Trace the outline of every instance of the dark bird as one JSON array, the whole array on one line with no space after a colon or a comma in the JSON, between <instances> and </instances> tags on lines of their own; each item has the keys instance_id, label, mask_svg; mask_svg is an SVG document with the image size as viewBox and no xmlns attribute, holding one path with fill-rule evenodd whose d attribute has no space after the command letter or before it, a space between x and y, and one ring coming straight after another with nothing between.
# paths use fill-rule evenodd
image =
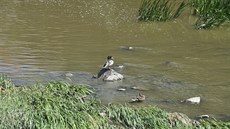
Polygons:
<instances>
[{"instance_id":1,"label":"dark bird","mask_svg":"<svg viewBox=\"0 0 230 129\"><path fill-rule=\"evenodd\" d=\"M106 61L104 65L103 64L103 68L110 68L110 65L111 67L114 63L113 58L112 56L108 56Z\"/></svg>"},{"instance_id":2,"label":"dark bird","mask_svg":"<svg viewBox=\"0 0 230 129\"><path fill-rule=\"evenodd\" d=\"M106 61L103 66L101 70L98 72L97 77L94 78L100 78L103 74L109 70L112 70L110 68L114 63L113 57L112 56L108 56Z\"/></svg>"}]
</instances>

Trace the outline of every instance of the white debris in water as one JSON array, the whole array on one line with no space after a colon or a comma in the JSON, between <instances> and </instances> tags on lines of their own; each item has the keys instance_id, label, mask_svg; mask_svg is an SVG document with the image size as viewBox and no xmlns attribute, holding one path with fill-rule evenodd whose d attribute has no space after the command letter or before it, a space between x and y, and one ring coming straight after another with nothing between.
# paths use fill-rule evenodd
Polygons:
<instances>
[{"instance_id":1,"label":"white debris in water","mask_svg":"<svg viewBox=\"0 0 230 129\"><path fill-rule=\"evenodd\" d=\"M119 88L118 91L126 91L126 89L124 88Z\"/></svg>"},{"instance_id":2,"label":"white debris in water","mask_svg":"<svg viewBox=\"0 0 230 129\"><path fill-rule=\"evenodd\" d=\"M199 116L199 118L205 119L209 118L209 115L203 115Z\"/></svg>"},{"instance_id":3,"label":"white debris in water","mask_svg":"<svg viewBox=\"0 0 230 129\"><path fill-rule=\"evenodd\" d=\"M136 98L132 98L131 101L133 102L137 102L139 100Z\"/></svg>"},{"instance_id":4,"label":"white debris in water","mask_svg":"<svg viewBox=\"0 0 230 129\"><path fill-rule=\"evenodd\" d=\"M128 49L129 50L133 50L133 47L129 46Z\"/></svg>"},{"instance_id":5,"label":"white debris in water","mask_svg":"<svg viewBox=\"0 0 230 129\"><path fill-rule=\"evenodd\" d=\"M132 51L134 48L135 47L129 46L120 46L120 48L124 50L128 50Z\"/></svg>"},{"instance_id":6,"label":"white debris in water","mask_svg":"<svg viewBox=\"0 0 230 129\"><path fill-rule=\"evenodd\" d=\"M123 69L124 67L124 65L117 65L117 68Z\"/></svg>"},{"instance_id":7,"label":"white debris in water","mask_svg":"<svg viewBox=\"0 0 230 129\"><path fill-rule=\"evenodd\" d=\"M131 89L135 89L136 91L137 87L133 86L135 87L131 87Z\"/></svg>"},{"instance_id":8,"label":"white debris in water","mask_svg":"<svg viewBox=\"0 0 230 129\"><path fill-rule=\"evenodd\" d=\"M74 76L73 75L72 73L66 73L65 76L70 77Z\"/></svg>"},{"instance_id":9,"label":"white debris in water","mask_svg":"<svg viewBox=\"0 0 230 129\"><path fill-rule=\"evenodd\" d=\"M200 97L193 97L185 100L187 101L185 102L190 102L192 104L199 104L201 99Z\"/></svg>"}]
</instances>

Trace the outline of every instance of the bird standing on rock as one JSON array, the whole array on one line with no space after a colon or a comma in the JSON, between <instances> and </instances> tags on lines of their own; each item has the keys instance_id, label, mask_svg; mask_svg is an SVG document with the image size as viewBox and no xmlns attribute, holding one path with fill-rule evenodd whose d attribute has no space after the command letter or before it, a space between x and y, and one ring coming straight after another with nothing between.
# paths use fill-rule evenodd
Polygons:
<instances>
[{"instance_id":1,"label":"bird standing on rock","mask_svg":"<svg viewBox=\"0 0 230 129\"><path fill-rule=\"evenodd\" d=\"M106 61L104 65L103 64L103 68L110 68L110 65L111 67L114 63L113 58L112 56L108 56Z\"/></svg>"},{"instance_id":2,"label":"bird standing on rock","mask_svg":"<svg viewBox=\"0 0 230 129\"><path fill-rule=\"evenodd\" d=\"M109 70L111 70L110 66L111 67L114 63L113 58L112 56L108 56L106 61L103 66L101 70L98 72L97 77L94 78L100 78L103 74Z\"/></svg>"}]
</instances>

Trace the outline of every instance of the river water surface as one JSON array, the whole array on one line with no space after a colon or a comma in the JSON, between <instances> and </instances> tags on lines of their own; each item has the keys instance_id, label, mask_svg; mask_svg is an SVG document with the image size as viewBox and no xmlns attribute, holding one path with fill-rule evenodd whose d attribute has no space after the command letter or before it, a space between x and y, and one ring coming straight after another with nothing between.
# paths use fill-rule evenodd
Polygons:
<instances>
[{"instance_id":1,"label":"river water surface","mask_svg":"<svg viewBox=\"0 0 230 129\"><path fill-rule=\"evenodd\" d=\"M137 19L137 12L140 4L140 0L134 0L130 1L124 0L29 0L0 0L0 73L6 74L18 85L23 85L50 80L65 80L70 82L87 84L91 86L96 90L98 98L104 103L128 103L132 97L136 96L140 92L146 95L146 102L133 105L138 106L145 106L150 105L160 107L170 112L177 111L185 113L192 117L203 114L230 114L230 29L229 25L209 30L193 30L194 17L189 16L189 9L179 18L172 21L163 23L157 22L139 22ZM125 76L125 80L116 82L104 82L100 80L91 79L92 75L98 71L108 55L113 55L116 64L125 65L124 69L118 71ZM201 96L201 104L197 105L182 104L180 101L187 98L197 96ZM126 88L126 92L118 92L117 89L121 87ZM131 51L123 49L131 45L134 49ZM66 77L65 73L73 73L72 77ZM134 86L141 89L141 91L130 89Z\"/></svg>"}]
</instances>

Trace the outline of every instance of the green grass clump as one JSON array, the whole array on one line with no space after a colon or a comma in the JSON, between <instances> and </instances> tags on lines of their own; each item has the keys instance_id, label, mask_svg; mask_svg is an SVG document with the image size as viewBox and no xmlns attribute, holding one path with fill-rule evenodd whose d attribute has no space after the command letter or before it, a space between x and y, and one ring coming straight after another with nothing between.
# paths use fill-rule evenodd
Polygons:
<instances>
[{"instance_id":1,"label":"green grass clump","mask_svg":"<svg viewBox=\"0 0 230 129\"><path fill-rule=\"evenodd\" d=\"M198 18L196 21L195 26L198 29L206 29L215 26L217 27L221 25L226 22L229 22L230 20L230 1L228 0L190 0L191 5L193 9L193 14L199 17Z\"/></svg>"},{"instance_id":2,"label":"green grass clump","mask_svg":"<svg viewBox=\"0 0 230 129\"><path fill-rule=\"evenodd\" d=\"M11 82L12 81L8 79L7 76L2 74L1 76L0 74L0 88L3 89L9 88L14 86L15 85Z\"/></svg>"},{"instance_id":3,"label":"green grass clump","mask_svg":"<svg viewBox=\"0 0 230 129\"><path fill-rule=\"evenodd\" d=\"M66 83L58 82L50 82L49 84L43 85L27 87L17 87L2 91L0 94L0 128L3 129L28 128L35 129L45 128L50 129L59 129L72 128L76 129L80 128L83 129L105 127L109 126L105 119L99 115L99 103L91 96L88 95L94 92L85 86L77 85L71 85Z\"/></svg>"},{"instance_id":4,"label":"green grass clump","mask_svg":"<svg viewBox=\"0 0 230 129\"><path fill-rule=\"evenodd\" d=\"M138 111L140 115L141 119L142 119L145 126L145 127L156 128L167 128L171 127L171 126L168 119L168 113L160 109L151 107L147 107L139 109L139 111Z\"/></svg>"},{"instance_id":5,"label":"green grass clump","mask_svg":"<svg viewBox=\"0 0 230 129\"><path fill-rule=\"evenodd\" d=\"M200 120L200 125L196 128L201 129L229 129L230 127L230 122L226 122L213 120L202 120L201 122Z\"/></svg>"},{"instance_id":6,"label":"green grass clump","mask_svg":"<svg viewBox=\"0 0 230 129\"><path fill-rule=\"evenodd\" d=\"M0 129L119 129L163 129L176 128L181 129L198 128L202 129L207 128L230 128L230 124L226 122L203 121L198 126L194 127L185 124L179 120L176 121L176 125L172 125L169 118L169 113L155 107L133 108L127 106L117 105L110 105L106 107L94 98L93 91L89 87L81 85L73 85L62 82L50 82L44 85L40 84L28 87L15 87L13 83L4 76L0 76L0 84L7 88L0 91Z\"/></svg>"},{"instance_id":7,"label":"green grass clump","mask_svg":"<svg viewBox=\"0 0 230 129\"><path fill-rule=\"evenodd\" d=\"M114 122L122 125L123 127L127 128L146 129L160 129L179 128L184 129L189 128L193 128L189 125L186 125L184 124L180 121L177 122L177 125L173 126L172 126L169 119L168 113L158 108L154 107L135 108L131 108L126 106L119 105L121 106L115 105L110 105L108 109L108 117Z\"/></svg>"},{"instance_id":8,"label":"green grass clump","mask_svg":"<svg viewBox=\"0 0 230 129\"><path fill-rule=\"evenodd\" d=\"M110 105L108 109L108 117L116 123L116 122L127 128L138 128L143 129L144 127L144 125L139 115L137 110L132 108L130 108L126 106L122 106Z\"/></svg>"},{"instance_id":9,"label":"green grass clump","mask_svg":"<svg viewBox=\"0 0 230 129\"><path fill-rule=\"evenodd\" d=\"M139 9L139 20L144 21L166 21L171 19L176 18L181 14L183 10L186 5L185 2L181 2L179 5L172 2L170 1L172 0L143 0L141 5Z\"/></svg>"}]
</instances>

